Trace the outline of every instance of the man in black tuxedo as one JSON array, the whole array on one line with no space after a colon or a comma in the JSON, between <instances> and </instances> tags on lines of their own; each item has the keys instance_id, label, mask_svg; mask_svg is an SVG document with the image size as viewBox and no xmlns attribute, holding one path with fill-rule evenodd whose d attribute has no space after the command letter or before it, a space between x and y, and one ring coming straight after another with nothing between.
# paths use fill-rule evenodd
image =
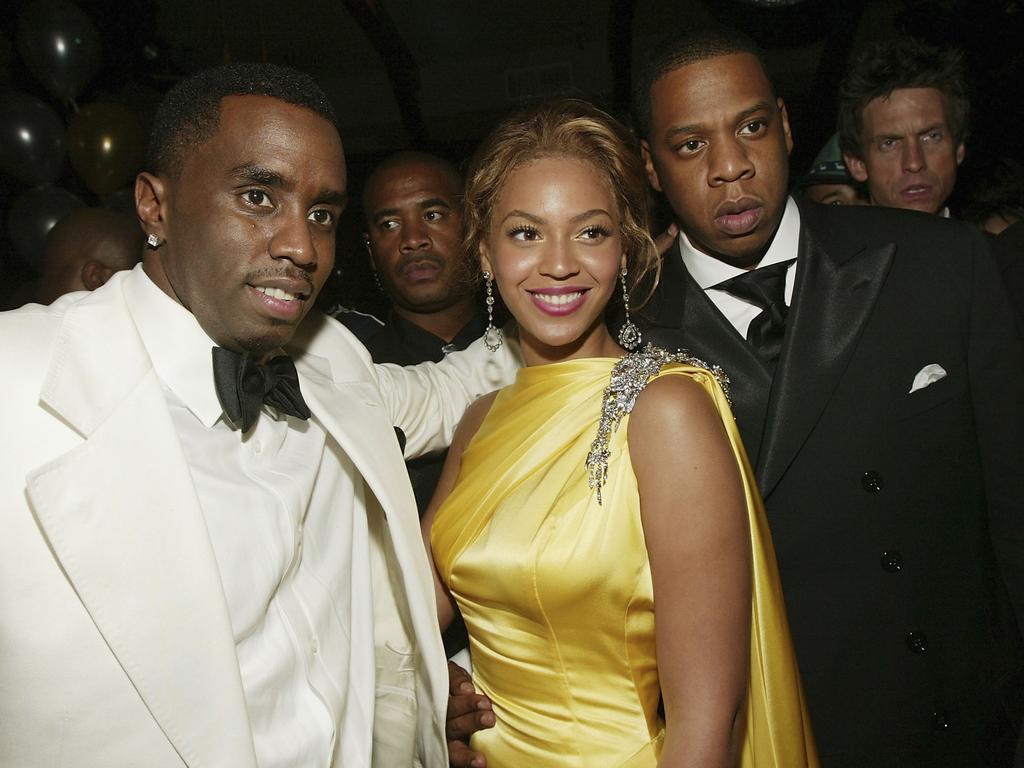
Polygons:
<instances>
[{"instance_id":1,"label":"man in black tuxedo","mask_svg":"<svg viewBox=\"0 0 1024 768\"><path fill-rule=\"evenodd\" d=\"M756 47L741 35L718 29L675 39L653 56L635 91L643 151L652 185L667 196L683 234L665 256L661 280L649 307L645 340L670 348L683 347L727 370L735 413L767 504L793 635L823 766L1010 766L1024 707L1024 651L1006 587L1024 619L1024 368L1004 291L981 236L965 225L922 214L871 207L825 207L787 197L787 166L792 140L784 104L776 97Z\"/></svg>"}]
</instances>

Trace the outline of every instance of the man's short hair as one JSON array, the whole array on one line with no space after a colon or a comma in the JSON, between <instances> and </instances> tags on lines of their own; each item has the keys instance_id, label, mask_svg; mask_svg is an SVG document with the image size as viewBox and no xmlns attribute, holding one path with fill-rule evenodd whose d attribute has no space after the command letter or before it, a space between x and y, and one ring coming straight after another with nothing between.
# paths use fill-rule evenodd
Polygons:
<instances>
[{"instance_id":1,"label":"man's short hair","mask_svg":"<svg viewBox=\"0 0 1024 768\"><path fill-rule=\"evenodd\" d=\"M444 158L428 152L416 150L401 150L388 156L373 168L363 185L363 196L362 200L365 217L369 220L373 213L367 205L367 197L372 186L384 172L414 164L432 165L440 169L451 178L456 194L456 203L461 209L462 201L462 189L464 181L462 172L455 164Z\"/></svg>"},{"instance_id":2,"label":"man's short hair","mask_svg":"<svg viewBox=\"0 0 1024 768\"><path fill-rule=\"evenodd\" d=\"M147 171L155 174L178 175L189 152L211 138L218 131L221 101L227 96L244 95L266 96L309 109L334 124L336 120L332 105L322 90L310 76L289 67L265 63L233 63L201 71L176 84L164 97L155 116L146 158Z\"/></svg>"},{"instance_id":3,"label":"man's short hair","mask_svg":"<svg viewBox=\"0 0 1024 768\"><path fill-rule=\"evenodd\" d=\"M665 75L687 65L720 56L745 53L755 56L768 78L768 71L761 49L751 38L737 30L722 26L713 26L673 34L651 49L646 59L641 65L634 82L633 95L634 118L642 138L650 138L651 120L650 92L655 82Z\"/></svg>"},{"instance_id":4,"label":"man's short hair","mask_svg":"<svg viewBox=\"0 0 1024 768\"><path fill-rule=\"evenodd\" d=\"M957 146L967 139L970 106L962 57L958 51L933 47L913 38L900 38L871 44L854 55L839 88L838 127L841 148L846 153L863 159L864 148L862 143L863 113L868 104L876 98L888 98L895 89L922 88L936 89L946 97L949 127Z\"/></svg>"}]
</instances>

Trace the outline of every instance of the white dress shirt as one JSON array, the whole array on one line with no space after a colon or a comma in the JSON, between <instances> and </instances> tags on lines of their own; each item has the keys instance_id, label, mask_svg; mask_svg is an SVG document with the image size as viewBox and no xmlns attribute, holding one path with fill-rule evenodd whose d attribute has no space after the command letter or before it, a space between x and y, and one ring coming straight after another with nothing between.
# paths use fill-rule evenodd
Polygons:
<instances>
[{"instance_id":1,"label":"white dress shirt","mask_svg":"<svg viewBox=\"0 0 1024 768\"><path fill-rule=\"evenodd\" d=\"M166 295L138 267L128 278L125 294L140 334L162 385L186 462L189 467L219 569L235 642L242 684L259 768L368 765L374 704L374 647L371 596L351 591L352 582L370 583L366 516L352 513L363 504L339 503L344 498L361 500L366 488L346 455L314 417L306 421L264 410L246 435L226 423L213 384L211 341L192 314Z\"/></svg>"},{"instance_id":2,"label":"white dress shirt","mask_svg":"<svg viewBox=\"0 0 1024 768\"><path fill-rule=\"evenodd\" d=\"M697 250L684 233L678 239L680 255L686 268L695 281L741 336L745 338L750 323L762 311L762 307L724 291L713 287L748 270L731 265ZM780 225L767 251L755 269L798 257L800 222L799 209L791 196L787 202ZM795 281L796 261L786 270L785 296L786 306L791 305Z\"/></svg>"}]
</instances>

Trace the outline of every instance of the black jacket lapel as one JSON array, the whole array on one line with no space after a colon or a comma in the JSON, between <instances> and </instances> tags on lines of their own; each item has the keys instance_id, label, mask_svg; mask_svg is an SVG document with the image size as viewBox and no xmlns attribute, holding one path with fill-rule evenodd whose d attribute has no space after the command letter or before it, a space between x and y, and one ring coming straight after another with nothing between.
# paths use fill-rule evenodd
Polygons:
<instances>
[{"instance_id":1,"label":"black jacket lapel","mask_svg":"<svg viewBox=\"0 0 1024 768\"><path fill-rule=\"evenodd\" d=\"M667 349L685 349L710 365L719 365L730 378L730 399L751 463L756 464L771 382L770 375L745 341L715 306L688 273L679 254L678 246L674 245L666 254L658 287L651 301L641 314L641 324L645 327L644 340Z\"/></svg>"},{"instance_id":2,"label":"black jacket lapel","mask_svg":"<svg viewBox=\"0 0 1024 768\"><path fill-rule=\"evenodd\" d=\"M816 222L814 212L801 205L801 230L794 297L788 317L786 335L769 404L760 455L764 459L757 467L757 476L763 494L768 497L819 418L849 361L862 329L874 306L893 259L895 244L889 244L857 252L851 250L849 256L836 255L827 244L827 230Z\"/></svg>"}]
</instances>

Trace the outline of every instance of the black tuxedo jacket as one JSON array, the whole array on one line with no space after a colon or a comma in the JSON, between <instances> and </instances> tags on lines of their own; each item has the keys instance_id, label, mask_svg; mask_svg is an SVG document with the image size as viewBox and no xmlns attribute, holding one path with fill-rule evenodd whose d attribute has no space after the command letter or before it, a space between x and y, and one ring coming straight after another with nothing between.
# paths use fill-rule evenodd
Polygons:
<instances>
[{"instance_id":1,"label":"black tuxedo jacket","mask_svg":"<svg viewBox=\"0 0 1024 768\"><path fill-rule=\"evenodd\" d=\"M1005 292L980 235L964 225L921 214L874 208L842 208L800 203L801 227L794 297L774 379L686 271L675 248L667 253L659 287L644 313L645 339L667 348L685 348L729 374L733 408L767 505L795 645L823 766L1009 766L1024 707L1024 652L1005 586L1024 619L1024 365ZM946 377L911 394L917 372L933 362L945 369Z\"/></svg>"}]
</instances>

